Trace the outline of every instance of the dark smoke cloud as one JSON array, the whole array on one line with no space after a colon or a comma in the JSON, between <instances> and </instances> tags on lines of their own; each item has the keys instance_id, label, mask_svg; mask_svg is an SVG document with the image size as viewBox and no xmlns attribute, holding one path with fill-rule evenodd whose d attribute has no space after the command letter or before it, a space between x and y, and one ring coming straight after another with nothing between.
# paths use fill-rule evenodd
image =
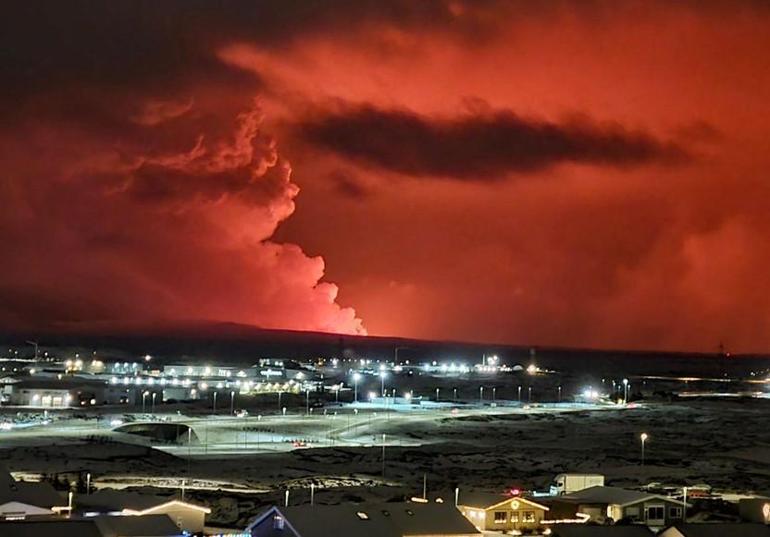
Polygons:
<instances>
[{"instance_id":1,"label":"dark smoke cloud","mask_svg":"<svg viewBox=\"0 0 770 537\"><path fill-rule=\"evenodd\" d=\"M381 109L371 106L360 106L305 121L297 126L297 131L312 143L346 157L384 169L415 176L438 176L464 180L497 181L512 172L534 172L565 162L618 166L633 166L650 163L674 163L688 158L687 151L675 143L662 141L643 131L629 130L618 124L597 124L586 120L558 123L520 117L511 111L499 111L453 118L431 118L406 110Z\"/></svg>"}]
</instances>

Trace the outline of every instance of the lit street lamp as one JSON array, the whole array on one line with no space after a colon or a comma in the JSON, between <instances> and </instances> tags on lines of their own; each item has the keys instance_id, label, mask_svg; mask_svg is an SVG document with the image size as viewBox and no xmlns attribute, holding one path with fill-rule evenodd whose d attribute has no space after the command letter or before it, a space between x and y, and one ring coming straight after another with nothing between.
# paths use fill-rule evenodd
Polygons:
<instances>
[{"instance_id":1,"label":"lit street lamp","mask_svg":"<svg viewBox=\"0 0 770 537\"><path fill-rule=\"evenodd\" d=\"M483 404L483 396L484 388L482 385L480 388L480 404Z\"/></svg>"},{"instance_id":2,"label":"lit street lamp","mask_svg":"<svg viewBox=\"0 0 770 537\"><path fill-rule=\"evenodd\" d=\"M216 407L218 391L214 391L213 394L213 408L212 413L216 414Z\"/></svg>"},{"instance_id":3,"label":"lit street lamp","mask_svg":"<svg viewBox=\"0 0 770 537\"><path fill-rule=\"evenodd\" d=\"M624 404L627 404L628 400L628 390L629 382L627 378L625 378L622 380L624 387Z\"/></svg>"},{"instance_id":4,"label":"lit street lamp","mask_svg":"<svg viewBox=\"0 0 770 537\"><path fill-rule=\"evenodd\" d=\"M647 433L643 433L640 435L641 445L641 465L644 466L645 460L645 443L646 441L649 437Z\"/></svg>"},{"instance_id":5,"label":"lit street lamp","mask_svg":"<svg viewBox=\"0 0 770 537\"><path fill-rule=\"evenodd\" d=\"M495 402L496 400L496 387L493 387L492 390L492 401Z\"/></svg>"},{"instance_id":6,"label":"lit street lamp","mask_svg":"<svg viewBox=\"0 0 770 537\"><path fill-rule=\"evenodd\" d=\"M558 398L557 402L561 403L561 397L562 387L560 386L558 386Z\"/></svg>"},{"instance_id":7,"label":"lit street lamp","mask_svg":"<svg viewBox=\"0 0 770 537\"><path fill-rule=\"evenodd\" d=\"M528 388L528 402L530 402L531 404L532 398L532 388L530 385Z\"/></svg>"},{"instance_id":8,"label":"lit street lamp","mask_svg":"<svg viewBox=\"0 0 770 537\"><path fill-rule=\"evenodd\" d=\"M154 392L152 393L151 410L152 408L151 413L154 414L155 410L155 402L157 394L157 392Z\"/></svg>"},{"instance_id":9,"label":"lit street lamp","mask_svg":"<svg viewBox=\"0 0 770 537\"><path fill-rule=\"evenodd\" d=\"M360 381L361 377L360 373L357 372L353 374L354 388L354 402L356 402L357 404L358 399L357 394L357 390L358 382Z\"/></svg>"},{"instance_id":10,"label":"lit street lamp","mask_svg":"<svg viewBox=\"0 0 770 537\"><path fill-rule=\"evenodd\" d=\"M381 385L381 396L385 398L385 381L386 373L384 369L380 371Z\"/></svg>"},{"instance_id":11,"label":"lit street lamp","mask_svg":"<svg viewBox=\"0 0 770 537\"><path fill-rule=\"evenodd\" d=\"M149 393L148 391L144 391L142 394L142 413L145 413L146 411L146 398Z\"/></svg>"},{"instance_id":12,"label":"lit street lamp","mask_svg":"<svg viewBox=\"0 0 770 537\"><path fill-rule=\"evenodd\" d=\"M440 401L439 400L440 388L436 388L436 402Z\"/></svg>"},{"instance_id":13,"label":"lit street lamp","mask_svg":"<svg viewBox=\"0 0 770 537\"><path fill-rule=\"evenodd\" d=\"M230 414L233 415L234 413L234 403L235 391L233 390L230 395L231 395L231 401L230 410Z\"/></svg>"},{"instance_id":14,"label":"lit street lamp","mask_svg":"<svg viewBox=\"0 0 770 537\"><path fill-rule=\"evenodd\" d=\"M519 385L517 390L518 396L518 402L521 403L521 395L522 387L523 386Z\"/></svg>"}]
</instances>

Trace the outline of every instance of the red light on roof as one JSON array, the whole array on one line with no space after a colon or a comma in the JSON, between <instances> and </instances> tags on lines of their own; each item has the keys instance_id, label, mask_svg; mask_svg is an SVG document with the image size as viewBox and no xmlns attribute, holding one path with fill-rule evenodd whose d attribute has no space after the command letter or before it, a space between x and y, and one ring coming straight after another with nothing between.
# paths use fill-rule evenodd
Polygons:
<instances>
[{"instance_id":1,"label":"red light on roof","mask_svg":"<svg viewBox=\"0 0 770 537\"><path fill-rule=\"evenodd\" d=\"M511 495L516 496L520 495L521 493L520 489L516 488L514 488L510 490Z\"/></svg>"}]
</instances>

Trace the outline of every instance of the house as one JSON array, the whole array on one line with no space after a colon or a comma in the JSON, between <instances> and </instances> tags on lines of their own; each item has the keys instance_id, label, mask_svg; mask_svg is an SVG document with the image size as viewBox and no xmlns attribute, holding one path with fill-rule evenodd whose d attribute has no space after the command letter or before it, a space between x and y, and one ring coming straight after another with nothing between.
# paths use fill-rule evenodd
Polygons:
<instances>
[{"instance_id":1,"label":"house","mask_svg":"<svg viewBox=\"0 0 770 537\"><path fill-rule=\"evenodd\" d=\"M254 537L356 537L362 536L371 537L481 537L481 533L452 505L432 503L384 503L376 504L321 506L309 506L271 507L255 519L245 530Z\"/></svg>"},{"instance_id":2,"label":"house","mask_svg":"<svg viewBox=\"0 0 770 537\"><path fill-rule=\"evenodd\" d=\"M551 528L551 537L653 537L654 533L646 526L642 525L623 525L601 526L590 524L565 524L563 525L556 525Z\"/></svg>"},{"instance_id":3,"label":"house","mask_svg":"<svg viewBox=\"0 0 770 537\"><path fill-rule=\"evenodd\" d=\"M764 524L752 523L682 523L669 527L657 535L660 537L730 537L734 536L739 537L770 537L770 527Z\"/></svg>"},{"instance_id":4,"label":"house","mask_svg":"<svg viewBox=\"0 0 770 537\"><path fill-rule=\"evenodd\" d=\"M458 497L457 507L464 516L478 529L484 531L491 531L534 530L540 527L549 508L531 500L523 497L483 492L461 492Z\"/></svg>"},{"instance_id":5,"label":"house","mask_svg":"<svg viewBox=\"0 0 770 537\"><path fill-rule=\"evenodd\" d=\"M739 514L742 520L749 522L752 522L764 524L770 524L770 498L764 497L759 497L757 498L744 498L739 500Z\"/></svg>"},{"instance_id":6,"label":"house","mask_svg":"<svg viewBox=\"0 0 770 537\"><path fill-rule=\"evenodd\" d=\"M52 515L59 512L68 510L68 502L63 495L59 493L48 483L25 482L16 481L4 467L0 466L0 520L16 520L25 518L29 516L37 516Z\"/></svg>"},{"instance_id":7,"label":"house","mask_svg":"<svg viewBox=\"0 0 770 537\"><path fill-rule=\"evenodd\" d=\"M57 517L31 520L7 521L0 522L0 534L4 537L55 537L62 536L85 537L182 537L183 533L179 529L166 515L153 515L143 517L121 516L109 516L89 518L61 518Z\"/></svg>"},{"instance_id":8,"label":"house","mask_svg":"<svg viewBox=\"0 0 770 537\"><path fill-rule=\"evenodd\" d=\"M556 519L569 519L579 514L588 515L590 521L602 524L626 520L656 528L660 528L681 521L683 517L683 502L665 496L615 487L595 486L562 496L552 501L550 517Z\"/></svg>"},{"instance_id":9,"label":"house","mask_svg":"<svg viewBox=\"0 0 770 537\"><path fill-rule=\"evenodd\" d=\"M203 532L206 515L210 513L209 508L180 500L172 496L165 496L145 495L116 490L104 489L90 494L77 496L75 503L75 509L80 515L111 514L117 513L121 515L145 517L151 515L167 515L175 524L178 528L189 533Z\"/></svg>"}]
</instances>

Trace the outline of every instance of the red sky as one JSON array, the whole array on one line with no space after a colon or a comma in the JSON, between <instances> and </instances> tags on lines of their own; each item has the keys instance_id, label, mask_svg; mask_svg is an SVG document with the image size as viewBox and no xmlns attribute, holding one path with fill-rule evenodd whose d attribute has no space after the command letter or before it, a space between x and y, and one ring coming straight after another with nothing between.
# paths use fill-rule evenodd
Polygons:
<instances>
[{"instance_id":1,"label":"red sky","mask_svg":"<svg viewBox=\"0 0 770 537\"><path fill-rule=\"evenodd\" d=\"M173 319L228 320L268 327L527 344L701 350L767 351L770 347L770 211L770 136L770 10L764 2L527 2L479 1L179 2L39 5L18 1L0 24L0 198L5 202L0 217L0 324L13 328L78 327L106 321Z\"/></svg>"}]
</instances>

